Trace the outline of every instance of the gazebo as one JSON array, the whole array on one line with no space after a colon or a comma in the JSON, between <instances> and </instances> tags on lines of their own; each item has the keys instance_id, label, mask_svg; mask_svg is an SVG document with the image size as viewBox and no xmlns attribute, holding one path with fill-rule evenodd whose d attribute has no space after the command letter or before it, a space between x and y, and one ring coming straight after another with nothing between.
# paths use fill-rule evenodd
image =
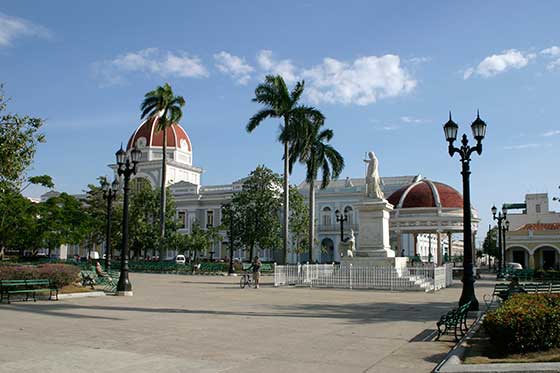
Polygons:
<instances>
[{"instance_id":1,"label":"gazebo","mask_svg":"<svg viewBox=\"0 0 560 373\"><path fill-rule=\"evenodd\" d=\"M425 179L421 179L394 192L389 196L388 200L394 207L390 221L390 228L391 234L395 239L398 256L402 247L401 241L403 234L411 234L414 238L414 247L416 256L417 240L418 234L435 234L437 238L437 265L443 264L442 245L442 235L447 235L449 246L449 254L451 258L452 234L463 232L463 197L457 190L445 184ZM476 209L472 208L472 221L473 243L479 221ZM431 238L429 241L431 254Z\"/></svg>"}]
</instances>

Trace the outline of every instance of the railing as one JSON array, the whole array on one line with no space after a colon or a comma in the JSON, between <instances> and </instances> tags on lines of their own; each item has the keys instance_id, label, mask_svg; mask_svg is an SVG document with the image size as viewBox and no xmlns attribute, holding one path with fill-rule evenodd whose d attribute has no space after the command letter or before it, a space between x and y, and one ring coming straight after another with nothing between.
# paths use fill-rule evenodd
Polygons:
<instances>
[{"instance_id":1,"label":"railing","mask_svg":"<svg viewBox=\"0 0 560 373\"><path fill-rule=\"evenodd\" d=\"M402 268L388 267L381 267L346 264L341 265L329 264L299 264L295 265L276 265L274 272L274 286L284 286L288 285L333 288L364 289L409 290L436 291L452 285L451 266L447 265L439 267L406 267Z\"/></svg>"},{"instance_id":2,"label":"railing","mask_svg":"<svg viewBox=\"0 0 560 373\"><path fill-rule=\"evenodd\" d=\"M319 224L318 227L318 231L323 232L339 232L340 230L340 224ZM347 232L351 229L355 231L358 231L358 225L356 224L344 224L344 231Z\"/></svg>"}]
</instances>

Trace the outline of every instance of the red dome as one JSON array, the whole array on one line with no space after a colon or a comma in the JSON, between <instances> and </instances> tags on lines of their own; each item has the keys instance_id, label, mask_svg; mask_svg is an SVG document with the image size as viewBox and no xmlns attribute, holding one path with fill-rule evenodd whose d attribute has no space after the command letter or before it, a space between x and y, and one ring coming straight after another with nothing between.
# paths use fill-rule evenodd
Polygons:
<instances>
[{"instance_id":1,"label":"red dome","mask_svg":"<svg viewBox=\"0 0 560 373\"><path fill-rule=\"evenodd\" d=\"M405 186L391 194L387 200L397 208L428 208L432 207L453 208L463 208L463 199L461 194L453 188L445 184L424 179L418 182Z\"/></svg>"},{"instance_id":2,"label":"red dome","mask_svg":"<svg viewBox=\"0 0 560 373\"><path fill-rule=\"evenodd\" d=\"M158 131L154 125L154 119L150 118L142 123L136 130L130 138L127 145L127 150L132 148L133 144L140 148L145 147L163 147L163 131ZM185 130L178 124L175 123L167 130L167 146L170 147L183 148L185 151L192 152L191 142Z\"/></svg>"}]
</instances>

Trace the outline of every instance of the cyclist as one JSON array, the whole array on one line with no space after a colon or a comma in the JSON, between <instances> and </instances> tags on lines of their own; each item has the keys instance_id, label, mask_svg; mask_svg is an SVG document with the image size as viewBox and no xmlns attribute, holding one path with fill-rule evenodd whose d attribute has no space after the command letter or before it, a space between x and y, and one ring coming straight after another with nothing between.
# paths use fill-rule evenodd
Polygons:
<instances>
[{"instance_id":1,"label":"cyclist","mask_svg":"<svg viewBox=\"0 0 560 373\"><path fill-rule=\"evenodd\" d=\"M252 262L250 269L252 269L254 285L255 289L259 289L260 269L262 264L258 256L255 256Z\"/></svg>"}]
</instances>

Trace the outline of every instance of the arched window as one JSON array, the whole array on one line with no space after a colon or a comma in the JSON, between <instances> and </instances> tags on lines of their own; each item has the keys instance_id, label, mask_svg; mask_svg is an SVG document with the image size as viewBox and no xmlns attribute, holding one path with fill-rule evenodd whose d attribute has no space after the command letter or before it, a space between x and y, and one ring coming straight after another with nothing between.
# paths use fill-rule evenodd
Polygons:
<instances>
[{"instance_id":1,"label":"arched window","mask_svg":"<svg viewBox=\"0 0 560 373\"><path fill-rule=\"evenodd\" d=\"M321 218L322 225L330 225L332 224L331 217L332 213L331 212L331 208L327 206L322 209Z\"/></svg>"},{"instance_id":2,"label":"arched window","mask_svg":"<svg viewBox=\"0 0 560 373\"><path fill-rule=\"evenodd\" d=\"M344 209L344 211L348 218L347 223L347 224L351 225L354 224L354 215L353 210L351 206L346 206Z\"/></svg>"}]
</instances>

